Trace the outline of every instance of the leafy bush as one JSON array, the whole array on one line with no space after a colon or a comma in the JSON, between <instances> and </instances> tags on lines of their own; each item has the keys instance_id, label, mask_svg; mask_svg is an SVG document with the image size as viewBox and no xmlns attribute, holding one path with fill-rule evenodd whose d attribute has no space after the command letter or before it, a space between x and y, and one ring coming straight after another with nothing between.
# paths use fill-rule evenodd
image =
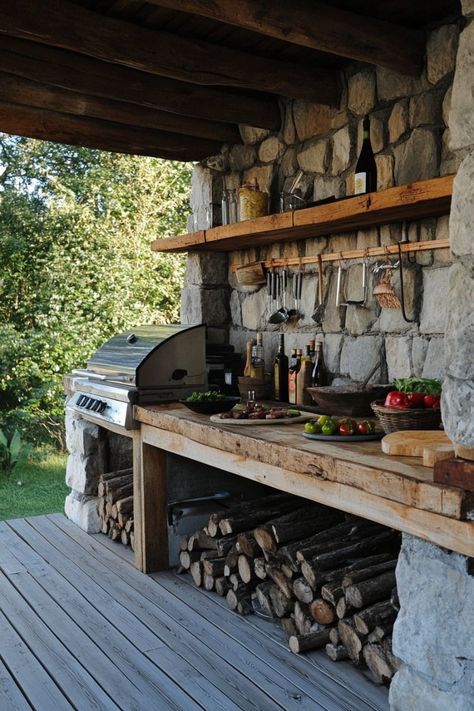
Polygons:
<instances>
[{"instance_id":1,"label":"leafy bush","mask_svg":"<svg viewBox=\"0 0 474 711\"><path fill-rule=\"evenodd\" d=\"M183 256L154 254L150 249L151 240L185 229L191 169L188 165L155 159L115 154L8 136L0 135L0 427L19 428L34 443L53 440L62 446L64 411L63 376L73 368L83 366L94 350L113 334L143 323L177 322L179 318L179 299L184 273Z\"/></svg>"},{"instance_id":2,"label":"leafy bush","mask_svg":"<svg viewBox=\"0 0 474 711\"><path fill-rule=\"evenodd\" d=\"M8 476L10 476L20 464L25 462L28 457L31 447L22 443L20 432L16 429L10 439L1 429L0 432L0 472Z\"/></svg>"}]
</instances>

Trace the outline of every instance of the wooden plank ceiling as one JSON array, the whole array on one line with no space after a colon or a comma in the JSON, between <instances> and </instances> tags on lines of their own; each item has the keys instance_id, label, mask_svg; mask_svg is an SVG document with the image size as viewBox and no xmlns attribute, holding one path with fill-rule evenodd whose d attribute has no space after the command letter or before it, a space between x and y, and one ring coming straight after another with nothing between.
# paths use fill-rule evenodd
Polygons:
<instances>
[{"instance_id":1,"label":"wooden plank ceiling","mask_svg":"<svg viewBox=\"0 0 474 711\"><path fill-rule=\"evenodd\" d=\"M222 144L239 142L238 123L277 130L280 122L279 96L337 106L341 91L341 69L355 62L374 64L414 76L419 75L424 61L426 28L442 19L460 15L459 0L341 0L325 5L314 0L294 0L290 3L267 0L77 0L45 0L41 3L19 0L0 4L0 131L89 147L182 160L199 160L219 151Z\"/></svg>"}]
</instances>

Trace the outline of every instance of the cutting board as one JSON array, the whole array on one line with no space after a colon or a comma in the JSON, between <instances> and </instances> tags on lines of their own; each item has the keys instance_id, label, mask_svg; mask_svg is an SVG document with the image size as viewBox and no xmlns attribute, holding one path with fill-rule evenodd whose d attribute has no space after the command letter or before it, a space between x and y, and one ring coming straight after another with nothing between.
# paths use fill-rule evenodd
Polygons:
<instances>
[{"instance_id":1,"label":"cutting board","mask_svg":"<svg viewBox=\"0 0 474 711\"><path fill-rule=\"evenodd\" d=\"M384 436L381 443L383 452L390 455L418 457L422 459L421 463L425 466L433 467L436 462L454 456L454 445L443 431L431 430L424 431L420 430L408 430L395 432Z\"/></svg>"}]
</instances>

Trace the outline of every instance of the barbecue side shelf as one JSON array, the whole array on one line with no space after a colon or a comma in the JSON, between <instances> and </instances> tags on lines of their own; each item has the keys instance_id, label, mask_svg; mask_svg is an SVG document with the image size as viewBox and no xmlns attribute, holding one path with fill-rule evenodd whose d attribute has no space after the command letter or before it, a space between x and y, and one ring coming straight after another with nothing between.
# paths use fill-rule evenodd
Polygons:
<instances>
[{"instance_id":1,"label":"barbecue side shelf","mask_svg":"<svg viewBox=\"0 0 474 711\"><path fill-rule=\"evenodd\" d=\"M188 234L158 239L152 243L152 250L159 252L187 252L193 250L218 251L230 251L278 242L300 240L361 229L397 221L430 218L449 213L452 195L454 176L443 176L367 194L351 197L324 205L254 219Z\"/></svg>"}]
</instances>

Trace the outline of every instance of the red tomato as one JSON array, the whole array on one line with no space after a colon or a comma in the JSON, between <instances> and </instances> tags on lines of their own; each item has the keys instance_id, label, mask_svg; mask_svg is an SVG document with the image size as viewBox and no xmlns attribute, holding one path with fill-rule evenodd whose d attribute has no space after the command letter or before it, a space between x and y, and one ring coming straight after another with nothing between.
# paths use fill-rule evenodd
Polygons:
<instances>
[{"instance_id":1,"label":"red tomato","mask_svg":"<svg viewBox=\"0 0 474 711\"><path fill-rule=\"evenodd\" d=\"M430 408L439 409L440 407L440 396L436 395L425 394L424 399L424 405L426 408Z\"/></svg>"},{"instance_id":2,"label":"red tomato","mask_svg":"<svg viewBox=\"0 0 474 711\"><path fill-rule=\"evenodd\" d=\"M357 427L358 431L358 433L362 435L371 434L374 432L374 427L373 423L367 420L364 421L359 423Z\"/></svg>"},{"instance_id":3,"label":"red tomato","mask_svg":"<svg viewBox=\"0 0 474 711\"><path fill-rule=\"evenodd\" d=\"M352 425L353 424L341 424L339 427L339 434L345 436L349 436L354 434L354 429Z\"/></svg>"},{"instance_id":4,"label":"red tomato","mask_svg":"<svg viewBox=\"0 0 474 711\"><path fill-rule=\"evenodd\" d=\"M407 395L400 391L391 391L386 397L385 404L384 402L385 407L400 409L408 409L410 406L408 402Z\"/></svg>"},{"instance_id":5,"label":"red tomato","mask_svg":"<svg viewBox=\"0 0 474 711\"><path fill-rule=\"evenodd\" d=\"M410 409L411 408L424 408L424 397L425 397L424 393L418 392L412 392L406 394Z\"/></svg>"}]
</instances>

